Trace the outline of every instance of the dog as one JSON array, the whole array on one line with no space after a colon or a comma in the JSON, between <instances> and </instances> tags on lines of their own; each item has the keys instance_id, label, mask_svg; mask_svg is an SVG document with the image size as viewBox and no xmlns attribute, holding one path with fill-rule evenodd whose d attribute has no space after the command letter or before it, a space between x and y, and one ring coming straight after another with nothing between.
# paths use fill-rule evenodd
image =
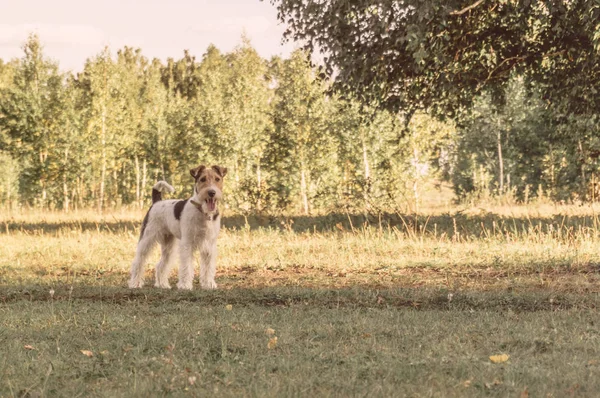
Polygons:
<instances>
[{"instance_id":1,"label":"dog","mask_svg":"<svg viewBox=\"0 0 600 398\"><path fill-rule=\"evenodd\" d=\"M215 281L217 249L216 243L220 228L219 202L222 198L223 180L227 172L227 168L214 165L210 167L201 165L189 171L195 180L193 197L185 200L162 200L162 192L174 192L174 188L163 180L155 184L152 191L152 204L143 221L135 257L132 263L130 280L128 284L130 288L141 288L144 283L144 268L147 257L154 246L159 243L161 247L161 257L155 268L155 287L170 289L168 279L171 269L171 258L176 242L179 241L180 263L177 288L192 290L194 277L194 252L200 250L200 284L203 289L217 289Z\"/></svg>"}]
</instances>

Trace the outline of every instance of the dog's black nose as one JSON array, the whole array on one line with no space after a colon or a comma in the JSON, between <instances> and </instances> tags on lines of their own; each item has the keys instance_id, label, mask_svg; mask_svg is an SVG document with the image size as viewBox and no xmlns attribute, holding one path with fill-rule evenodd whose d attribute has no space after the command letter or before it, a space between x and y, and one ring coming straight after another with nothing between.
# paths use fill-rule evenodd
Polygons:
<instances>
[{"instance_id":1,"label":"dog's black nose","mask_svg":"<svg viewBox=\"0 0 600 398\"><path fill-rule=\"evenodd\" d=\"M216 192L215 190L209 190L208 193L209 197L211 197L211 198L215 196Z\"/></svg>"}]
</instances>

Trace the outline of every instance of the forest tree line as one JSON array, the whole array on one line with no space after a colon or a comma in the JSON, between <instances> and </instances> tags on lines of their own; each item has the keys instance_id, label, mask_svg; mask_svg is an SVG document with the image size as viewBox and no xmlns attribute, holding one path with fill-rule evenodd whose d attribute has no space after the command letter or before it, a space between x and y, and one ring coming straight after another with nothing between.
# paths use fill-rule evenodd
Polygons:
<instances>
[{"instance_id":1,"label":"forest tree line","mask_svg":"<svg viewBox=\"0 0 600 398\"><path fill-rule=\"evenodd\" d=\"M181 59L148 60L139 49L126 47L113 54L106 48L86 62L81 73L62 72L58 64L44 55L40 39L32 34L24 45L21 59L0 61L0 201L3 207L25 206L67 210L90 207L101 209L125 206L143 207L149 203L152 184L163 179L175 186L180 196L191 193L190 169L200 163L228 166L227 203L233 210L247 213L293 211L302 213L369 210L386 211L409 208L417 211L424 183L448 181L460 200L505 195L524 202L539 196L555 200L596 200L600 145L597 116L560 114L543 101L535 86L522 77L511 78L501 99L484 91L460 118L440 120L429 115L426 110L413 113L384 110L332 88L331 80L322 69L312 66L308 54L299 50L284 58L263 59L245 37L233 51L225 54L211 45L199 60L185 51Z\"/></svg>"}]
</instances>

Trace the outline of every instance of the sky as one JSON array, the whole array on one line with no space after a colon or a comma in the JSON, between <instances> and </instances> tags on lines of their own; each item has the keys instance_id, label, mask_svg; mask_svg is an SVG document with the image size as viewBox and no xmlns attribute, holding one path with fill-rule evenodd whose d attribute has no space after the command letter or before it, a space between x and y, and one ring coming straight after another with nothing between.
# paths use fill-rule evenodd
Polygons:
<instances>
[{"instance_id":1,"label":"sky","mask_svg":"<svg viewBox=\"0 0 600 398\"><path fill-rule=\"evenodd\" d=\"M23 56L22 47L28 35L33 32L38 34L44 47L44 55L58 62L61 70L82 71L86 59L95 56L107 45L113 53L125 46L141 48L143 56L165 60L169 57L177 59L183 57L183 50L187 50L199 60L211 42L224 53L232 50L241 42L241 36L245 32L260 55L266 58L276 55L286 56L299 45L292 43L282 44L282 37L285 26L278 22L276 8L267 0L46 0L0 0L0 59L6 61Z\"/></svg>"}]
</instances>

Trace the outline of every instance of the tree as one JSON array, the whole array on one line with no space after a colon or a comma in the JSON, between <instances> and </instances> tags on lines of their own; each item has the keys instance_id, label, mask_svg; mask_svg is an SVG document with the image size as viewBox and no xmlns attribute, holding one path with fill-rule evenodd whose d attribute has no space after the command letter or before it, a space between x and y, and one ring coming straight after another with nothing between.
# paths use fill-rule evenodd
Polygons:
<instances>
[{"instance_id":1,"label":"tree","mask_svg":"<svg viewBox=\"0 0 600 398\"><path fill-rule=\"evenodd\" d=\"M236 199L238 207L244 207L248 210L262 207L262 197L265 193L263 188L265 184L262 163L268 140L267 133L272 123L270 117L270 110L273 93L269 86L267 70L267 62L255 51L247 37L243 36L242 42L227 58L230 70L228 75L229 79L225 87L224 118L224 128L219 137L222 146L228 148L227 155L223 158L230 163L234 189L238 189L240 194Z\"/></svg>"},{"instance_id":2,"label":"tree","mask_svg":"<svg viewBox=\"0 0 600 398\"><path fill-rule=\"evenodd\" d=\"M486 89L501 94L512 73L527 75L532 80L540 83L544 98L574 113L597 113L600 108L600 72L597 67L600 55L600 36L598 22L600 18L600 0L491 1L481 0L271 0L278 8L280 20L289 26L285 36L305 43L307 48L321 51L329 71L336 71L338 87L345 91L357 93L363 100L378 99L390 110L410 112L419 108L430 108L438 114L454 116L470 106L475 95Z\"/></svg>"},{"instance_id":3,"label":"tree","mask_svg":"<svg viewBox=\"0 0 600 398\"><path fill-rule=\"evenodd\" d=\"M397 152L397 133L394 118L389 112L378 110L374 107L367 106L352 98L346 99L333 96L330 100L335 100L336 106L334 129L334 135L337 146L337 169L334 183L337 188L337 204L345 207L345 211L351 206L366 210L371 208L376 201L381 205L381 201L393 188L390 167Z\"/></svg>"},{"instance_id":4,"label":"tree","mask_svg":"<svg viewBox=\"0 0 600 398\"><path fill-rule=\"evenodd\" d=\"M553 160L559 148L563 148L569 140L565 137L560 139L552 120L551 113L546 107L534 87L527 88L523 78L514 77L507 86L503 104L498 104L488 93L475 98L472 111L463 119L456 154L456 163L453 168L452 177L455 192L461 197L468 195L485 196L493 193L501 195L509 193L519 199L526 200L537 192L552 192L555 196L556 180L553 176L559 168ZM544 174L548 175L548 179L544 179Z\"/></svg>"},{"instance_id":5,"label":"tree","mask_svg":"<svg viewBox=\"0 0 600 398\"><path fill-rule=\"evenodd\" d=\"M0 59L0 91L8 88L12 84L14 76L14 72L17 66L17 62L13 61L7 63Z\"/></svg>"},{"instance_id":6,"label":"tree","mask_svg":"<svg viewBox=\"0 0 600 398\"><path fill-rule=\"evenodd\" d=\"M50 174L52 163L56 159L51 155L59 135L61 116L63 109L63 76L59 73L57 64L45 58L39 38L35 35L30 35L23 48L25 55L18 63L12 73L13 83L1 91L3 99L0 105L0 129L3 133L3 150L9 152L12 158L19 160L21 170L19 188L22 198L31 204L35 204L45 207L48 203L49 189L52 189L52 178Z\"/></svg>"},{"instance_id":7,"label":"tree","mask_svg":"<svg viewBox=\"0 0 600 398\"><path fill-rule=\"evenodd\" d=\"M161 81L161 72L162 66L159 60L154 59L144 71L140 96L141 119L139 129L135 134L136 142L134 157L135 179L135 200L140 208L144 206L144 198L149 190L148 181L148 168L150 167L163 179L167 179L167 173L171 172L167 159L171 153L170 149L172 130L168 122L169 114L173 100L168 89Z\"/></svg>"},{"instance_id":8,"label":"tree","mask_svg":"<svg viewBox=\"0 0 600 398\"><path fill-rule=\"evenodd\" d=\"M94 150L90 155L91 165L92 190L95 194L98 210L102 211L105 206L105 199L107 187L107 182L110 172L109 168L119 149L119 139L118 130L120 108L118 104L119 94L119 87L117 81L116 66L107 47L92 60L87 61L83 72L78 78L78 85L84 92L84 106L86 111L84 115L85 133Z\"/></svg>"},{"instance_id":9,"label":"tree","mask_svg":"<svg viewBox=\"0 0 600 398\"><path fill-rule=\"evenodd\" d=\"M161 117L160 109L148 109L149 102L159 101L160 97L156 98L147 96L154 94L148 88L148 77L150 66L148 61L142 54L140 49L134 49L127 46L117 52L114 74L115 85L113 89L114 99L117 103L115 111L118 122L115 126L115 134L118 138L118 152L115 156L111 168L112 174L113 192L117 197L117 202L130 203L134 198L139 204L141 200L141 185L144 178L140 178L140 157L143 157L145 141L149 138L144 130L148 117Z\"/></svg>"},{"instance_id":10,"label":"tree","mask_svg":"<svg viewBox=\"0 0 600 398\"><path fill-rule=\"evenodd\" d=\"M9 147L10 139L7 132L4 128L0 128L0 202L7 203L11 207L18 197L18 183L20 171L19 166L19 162L11 156L11 152ZM17 67L17 62L7 63L0 59L0 104L8 100L10 91L9 88L13 85L14 73ZM0 111L0 119L4 116Z\"/></svg>"},{"instance_id":11,"label":"tree","mask_svg":"<svg viewBox=\"0 0 600 398\"><path fill-rule=\"evenodd\" d=\"M326 85L311 66L306 53L302 51L296 51L278 67L277 86L275 90L274 119L275 127L270 138L268 159L270 168L276 172L277 177L273 179L273 187L283 204L296 195L300 201L300 207L305 214L309 214L311 209L311 200L317 193L325 175L324 171L330 168L336 161L331 155L335 154L332 138L328 131L328 118L332 113L333 103L325 97Z\"/></svg>"},{"instance_id":12,"label":"tree","mask_svg":"<svg viewBox=\"0 0 600 398\"><path fill-rule=\"evenodd\" d=\"M182 59L175 61L171 58L167 59L167 65L162 70L162 82L171 92L179 94L182 97L188 100L193 99L197 97L200 82L198 72L198 64L194 56L191 55L188 50L184 50L184 56Z\"/></svg>"}]
</instances>

